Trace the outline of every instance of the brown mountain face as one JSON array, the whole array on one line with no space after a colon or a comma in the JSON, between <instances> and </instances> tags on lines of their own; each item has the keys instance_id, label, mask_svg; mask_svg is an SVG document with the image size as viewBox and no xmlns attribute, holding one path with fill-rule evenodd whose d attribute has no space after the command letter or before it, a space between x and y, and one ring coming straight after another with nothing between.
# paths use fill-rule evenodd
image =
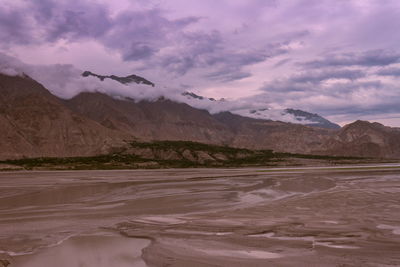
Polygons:
<instances>
[{"instance_id":1,"label":"brown mountain face","mask_svg":"<svg viewBox=\"0 0 400 267\"><path fill-rule=\"evenodd\" d=\"M93 121L79 115L64 106L61 100L54 96L40 84L28 77L13 77L0 74L0 159L6 159L28 157L53 156L83 156L103 153L107 153L111 149L122 144L123 135L118 132L110 130Z\"/></svg>"},{"instance_id":2,"label":"brown mountain face","mask_svg":"<svg viewBox=\"0 0 400 267\"><path fill-rule=\"evenodd\" d=\"M229 144L236 147L240 147L254 149L271 149L275 151L295 153L301 153L305 154L309 153L313 150L320 149L325 141L329 139L335 132L334 130L310 127L297 124L293 124L276 121L261 120L238 116L228 112L225 112L214 115L214 117L229 127L234 134L234 137Z\"/></svg>"},{"instance_id":3,"label":"brown mountain face","mask_svg":"<svg viewBox=\"0 0 400 267\"><path fill-rule=\"evenodd\" d=\"M357 121L343 127L343 128L328 140L325 143L322 151L313 151L316 153L334 155L354 156L380 158L400 158L400 129L388 127L378 123L372 123L365 121Z\"/></svg>"},{"instance_id":4,"label":"brown mountain face","mask_svg":"<svg viewBox=\"0 0 400 267\"><path fill-rule=\"evenodd\" d=\"M75 97L64 102L67 107L80 114L93 120L110 129L121 131L129 134L140 140L146 141L157 140L175 140L192 141L216 144L221 144L232 138L232 134L226 126L218 121L210 115L207 111L196 109L186 104L178 103L165 99L160 99L154 102L148 101L135 102L129 99L123 100L114 99L107 95L99 93L81 93Z\"/></svg>"},{"instance_id":5,"label":"brown mountain face","mask_svg":"<svg viewBox=\"0 0 400 267\"><path fill-rule=\"evenodd\" d=\"M135 102L129 99L121 100L99 93L82 93L69 100L62 100L53 95L41 85L28 77L13 77L0 75L0 159L49 156L59 157L74 156L86 156L108 153L127 146L125 140L149 141L154 140L175 140L190 141L254 149L271 149L275 151L308 154L394 158L400 158L400 129L386 127L380 124L358 121L348 125L339 130L325 129L281 122L253 119L225 112L213 115L204 110L200 110L183 103L178 103L165 99Z\"/></svg>"},{"instance_id":6,"label":"brown mountain face","mask_svg":"<svg viewBox=\"0 0 400 267\"><path fill-rule=\"evenodd\" d=\"M163 99L152 102L147 101L135 102L131 100L118 100L106 95L98 93L80 93L82 94L64 102L68 107L81 115L89 118L111 129L125 132L143 141L160 140L175 140L192 141L254 149L269 149L294 153L308 153L315 149L319 149L324 140L327 140L334 131L330 130L280 122L253 119L233 114L228 112L212 115L206 111L197 109L185 104Z\"/></svg>"},{"instance_id":7,"label":"brown mountain face","mask_svg":"<svg viewBox=\"0 0 400 267\"><path fill-rule=\"evenodd\" d=\"M106 95L98 93L82 93L72 99L64 102L69 108L83 116L91 119L110 129L124 132L140 140L146 141L153 140L178 140L193 141L237 147L255 149L271 149L275 151L295 153L369 157L386 157L395 158L400 157L400 130L373 123L358 121L339 130L318 128L282 122L252 119L227 112L212 115L205 111L194 108L186 104L178 103L168 100L162 99L152 102L147 101L135 102L131 100L118 100Z\"/></svg>"}]
</instances>

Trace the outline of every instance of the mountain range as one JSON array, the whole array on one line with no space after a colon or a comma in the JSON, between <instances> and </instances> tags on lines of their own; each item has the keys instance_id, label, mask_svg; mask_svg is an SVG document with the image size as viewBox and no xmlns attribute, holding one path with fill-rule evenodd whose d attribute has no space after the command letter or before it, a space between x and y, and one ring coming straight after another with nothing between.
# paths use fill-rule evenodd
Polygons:
<instances>
[{"instance_id":1,"label":"mountain range","mask_svg":"<svg viewBox=\"0 0 400 267\"><path fill-rule=\"evenodd\" d=\"M192 92L185 92L181 94L186 97L186 100L189 100L188 103L195 106L200 102L208 102L207 106L214 106L213 110L229 111L229 112L246 117L257 119L268 120L272 120L286 122L291 122L291 123L330 129L338 129L341 127L339 125L328 120L324 118L319 115L296 109L289 108L285 109L275 109L268 107L259 108L257 109L237 107L230 107L228 101L224 98L217 100L213 98L209 98L197 95ZM218 106L227 106L224 110L220 107L219 109ZM203 105L197 105L200 107Z\"/></svg>"},{"instance_id":2,"label":"mountain range","mask_svg":"<svg viewBox=\"0 0 400 267\"><path fill-rule=\"evenodd\" d=\"M61 99L52 94L39 83L26 75L12 76L0 74L0 159L9 159L29 157L53 157L86 156L111 153L121 150L131 141L177 140L197 142L253 149L271 149L275 151L308 154L357 156L387 158L400 158L400 129L387 127L380 124L363 121L357 121L341 128L333 127L310 126L243 116L226 111L213 114L198 108L166 98L159 98L153 101L144 100L139 101L129 98L114 98L101 92L83 92L70 99ZM287 113L305 117L310 116L321 118L321 123L326 123L320 116L296 110L287 110ZM111 76L100 76L123 83L127 77L142 77L134 75L125 77ZM135 78L133 82L146 80ZM218 104L218 100L209 100Z\"/></svg>"}]
</instances>

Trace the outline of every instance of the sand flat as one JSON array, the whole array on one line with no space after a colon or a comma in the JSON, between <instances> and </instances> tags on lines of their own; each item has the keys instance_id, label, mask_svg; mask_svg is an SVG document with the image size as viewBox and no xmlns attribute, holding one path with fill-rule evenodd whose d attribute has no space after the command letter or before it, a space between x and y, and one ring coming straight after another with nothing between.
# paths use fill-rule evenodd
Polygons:
<instances>
[{"instance_id":1,"label":"sand flat","mask_svg":"<svg viewBox=\"0 0 400 267\"><path fill-rule=\"evenodd\" d=\"M118 236L87 236L83 235L70 238L58 245L50 248L43 249L32 255L19 256L14 258L12 266L21 267L39 267L48 266L69 267L73 266L86 267L107 267L111 266L126 267L146 267L146 263L141 259L142 249L149 245L151 241L144 239L137 239Z\"/></svg>"},{"instance_id":2,"label":"sand flat","mask_svg":"<svg viewBox=\"0 0 400 267\"><path fill-rule=\"evenodd\" d=\"M375 167L362 170L349 168L345 169L268 170L260 169L209 169L114 171L93 171L5 172L0 174L0 258L10 261L12 266L60 266L54 259L64 259L66 266L161 266L336 266L371 266L400 265L400 236L398 231L400 223L400 168Z\"/></svg>"}]
</instances>

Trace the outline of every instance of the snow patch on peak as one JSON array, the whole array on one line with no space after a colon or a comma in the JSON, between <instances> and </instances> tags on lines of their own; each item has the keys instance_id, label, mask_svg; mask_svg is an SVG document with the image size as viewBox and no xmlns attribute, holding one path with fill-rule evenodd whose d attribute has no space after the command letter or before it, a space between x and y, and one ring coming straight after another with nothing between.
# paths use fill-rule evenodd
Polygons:
<instances>
[{"instance_id":1,"label":"snow patch on peak","mask_svg":"<svg viewBox=\"0 0 400 267\"><path fill-rule=\"evenodd\" d=\"M239 100L231 101L224 99L217 100L210 98L203 97L191 92L184 92L178 97L177 101L184 102L194 107L201 109L205 109L212 113L226 112L226 111L245 117L257 119L277 121L299 124L318 127L335 129L340 127L339 125L335 124L316 114L294 109L278 109L270 107L266 107L265 104L251 102L244 100Z\"/></svg>"}]
</instances>

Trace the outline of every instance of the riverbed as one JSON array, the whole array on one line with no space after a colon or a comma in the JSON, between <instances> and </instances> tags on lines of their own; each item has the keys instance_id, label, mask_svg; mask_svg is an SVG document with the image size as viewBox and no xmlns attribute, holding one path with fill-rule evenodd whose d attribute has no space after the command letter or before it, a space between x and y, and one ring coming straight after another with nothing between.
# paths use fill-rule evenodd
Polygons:
<instances>
[{"instance_id":1,"label":"riverbed","mask_svg":"<svg viewBox=\"0 0 400 267\"><path fill-rule=\"evenodd\" d=\"M255 168L231 169L183 169L116 171L39 171L0 172L0 257L5 265L9 262L11 266L116 266L349 266L400 266L400 166L393 165L357 166L342 168L271 169Z\"/></svg>"}]
</instances>

